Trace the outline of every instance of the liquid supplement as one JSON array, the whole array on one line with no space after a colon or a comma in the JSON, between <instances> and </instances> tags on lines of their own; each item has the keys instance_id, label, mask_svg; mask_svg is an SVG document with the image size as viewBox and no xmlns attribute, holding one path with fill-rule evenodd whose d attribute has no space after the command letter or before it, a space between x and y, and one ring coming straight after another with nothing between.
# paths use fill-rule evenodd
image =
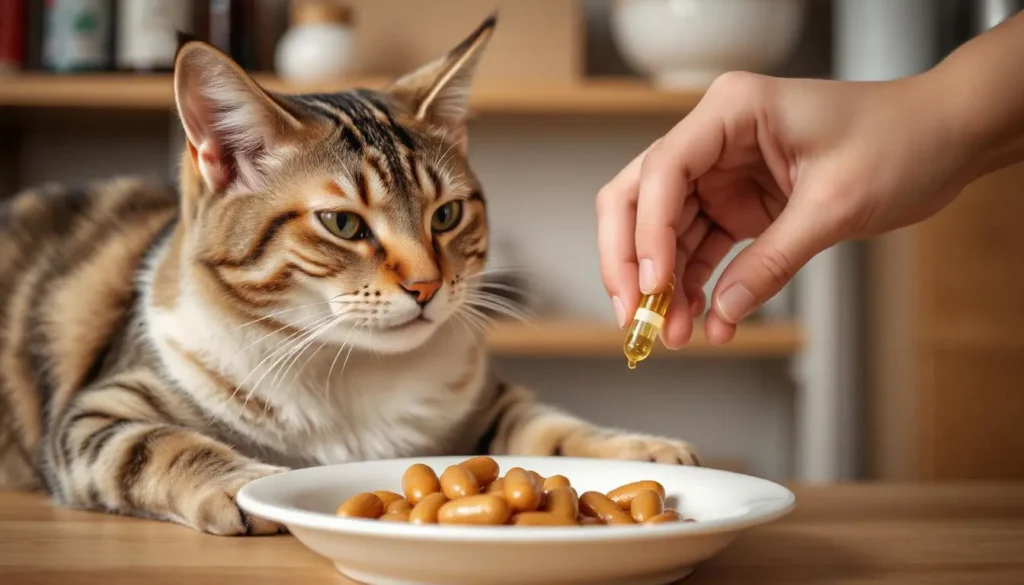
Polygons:
<instances>
[{"instance_id":1,"label":"liquid supplement","mask_svg":"<svg viewBox=\"0 0 1024 585\"><path fill-rule=\"evenodd\" d=\"M633 320L628 332L623 348L629 369L635 369L637 363L647 358L653 349L674 292L675 275L660 293L642 296Z\"/></svg>"}]
</instances>

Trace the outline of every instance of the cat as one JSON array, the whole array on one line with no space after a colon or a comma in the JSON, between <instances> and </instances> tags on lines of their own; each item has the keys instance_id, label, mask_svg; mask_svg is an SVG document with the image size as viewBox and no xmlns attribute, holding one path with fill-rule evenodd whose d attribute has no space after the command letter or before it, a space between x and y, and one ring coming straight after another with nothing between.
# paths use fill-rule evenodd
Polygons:
<instances>
[{"instance_id":1,"label":"cat","mask_svg":"<svg viewBox=\"0 0 1024 585\"><path fill-rule=\"evenodd\" d=\"M382 91L358 89L332 94L284 95L265 91L226 55L202 41L186 38L179 47L173 75L176 106L187 138L176 189L125 177L97 182L80 191L55 185L24 191L3 205L0 220L0 489L45 489L59 505L173 522L218 535L275 534L281 527L240 511L233 496L249 481L292 468L357 460L448 454L526 454L628 459L700 465L692 446L679 440L601 428L536 400L529 390L500 381L492 371L479 329L458 323L487 305L488 220L482 186L467 162L466 117L471 80L497 21L493 16L446 55L406 75Z\"/></svg>"}]
</instances>

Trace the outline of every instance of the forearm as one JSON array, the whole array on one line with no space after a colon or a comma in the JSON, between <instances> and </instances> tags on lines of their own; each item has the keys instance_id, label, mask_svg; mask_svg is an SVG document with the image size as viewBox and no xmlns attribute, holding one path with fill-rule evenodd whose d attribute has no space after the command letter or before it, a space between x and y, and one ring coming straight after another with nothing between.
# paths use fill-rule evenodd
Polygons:
<instances>
[{"instance_id":1,"label":"forearm","mask_svg":"<svg viewBox=\"0 0 1024 585\"><path fill-rule=\"evenodd\" d=\"M949 126L949 135L954 136L965 150L964 183L990 172L1024 159L1024 11L990 31L973 39L956 50L923 77L931 87L932 99L939 100L938 122Z\"/></svg>"}]
</instances>

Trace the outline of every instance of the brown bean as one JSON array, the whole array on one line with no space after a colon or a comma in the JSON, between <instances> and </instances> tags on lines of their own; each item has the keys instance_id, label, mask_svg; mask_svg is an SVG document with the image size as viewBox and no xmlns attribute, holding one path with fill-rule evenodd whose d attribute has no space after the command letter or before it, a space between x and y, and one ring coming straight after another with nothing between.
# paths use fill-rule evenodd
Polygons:
<instances>
[{"instance_id":1,"label":"brown bean","mask_svg":"<svg viewBox=\"0 0 1024 585\"><path fill-rule=\"evenodd\" d=\"M532 474L521 468L512 468L505 474L504 489L505 498L514 511L536 511L540 504L542 494L541 485Z\"/></svg>"},{"instance_id":2,"label":"brown bean","mask_svg":"<svg viewBox=\"0 0 1024 585\"><path fill-rule=\"evenodd\" d=\"M456 465L452 465L445 469L440 478L441 490L450 501L459 498L478 494L480 491L480 487L474 475L468 468Z\"/></svg>"},{"instance_id":3,"label":"brown bean","mask_svg":"<svg viewBox=\"0 0 1024 585\"><path fill-rule=\"evenodd\" d=\"M562 475L554 475L544 480L542 490L545 492L562 487L571 487L569 479Z\"/></svg>"},{"instance_id":4,"label":"brown bean","mask_svg":"<svg viewBox=\"0 0 1024 585\"><path fill-rule=\"evenodd\" d=\"M591 517L587 516L580 516L577 521L580 526L603 526L606 524L598 518Z\"/></svg>"},{"instance_id":5,"label":"brown bean","mask_svg":"<svg viewBox=\"0 0 1024 585\"><path fill-rule=\"evenodd\" d=\"M378 521L385 522L408 522L410 517L410 510L401 510L403 511L390 512L386 513L379 518Z\"/></svg>"},{"instance_id":6,"label":"brown bean","mask_svg":"<svg viewBox=\"0 0 1024 585\"><path fill-rule=\"evenodd\" d=\"M420 502L425 496L440 491L440 483L436 474L429 466L422 464L413 464L405 472L402 479L402 488L406 498L414 506Z\"/></svg>"},{"instance_id":7,"label":"brown bean","mask_svg":"<svg viewBox=\"0 0 1024 585\"><path fill-rule=\"evenodd\" d=\"M376 495L381 499L385 507L386 512L389 505L395 501L403 499L403 496L394 492L389 491L385 490L380 490L372 492Z\"/></svg>"},{"instance_id":8,"label":"brown bean","mask_svg":"<svg viewBox=\"0 0 1024 585\"><path fill-rule=\"evenodd\" d=\"M576 518L567 518L561 515L547 512L524 512L517 514L512 520L510 524L520 526L577 526Z\"/></svg>"},{"instance_id":9,"label":"brown bean","mask_svg":"<svg viewBox=\"0 0 1024 585\"><path fill-rule=\"evenodd\" d=\"M547 478L545 478L535 471L529 469L528 472L536 481L538 485L543 486Z\"/></svg>"},{"instance_id":10,"label":"brown bean","mask_svg":"<svg viewBox=\"0 0 1024 585\"><path fill-rule=\"evenodd\" d=\"M473 475L481 487L487 486L496 480L499 474L499 466L493 458L486 456L477 456L462 462L459 465L469 470Z\"/></svg>"},{"instance_id":11,"label":"brown bean","mask_svg":"<svg viewBox=\"0 0 1024 585\"><path fill-rule=\"evenodd\" d=\"M438 522L438 516L439 510L448 500L443 493L435 492L427 495L412 508L409 517L409 521L414 524L434 524Z\"/></svg>"},{"instance_id":12,"label":"brown bean","mask_svg":"<svg viewBox=\"0 0 1024 585\"><path fill-rule=\"evenodd\" d=\"M633 524L634 522L631 516L623 510L612 500L607 496L598 492L590 491L583 494L579 497L579 509L584 515L598 518L608 524Z\"/></svg>"},{"instance_id":13,"label":"brown bean","mask_svg":"<svg viewBox=\"0 0 1024 585\"><path fill-rule=\"evenodd\" d=\"M570 519L575 519L579 512L578 497L574 489L570 487L558 487L545 493L542 510L556 515Z\"/></svg>"},{"instance_id":14,"label":"brown bean","mask_svg":"<svg viewBox=\"0 0 1024 585\"><path fill-rule=\"evenodd\" d=\"M643 522L643 524L648 525L672 522L677 522L681 521L681 516L674 510L669 509L658 515L652 517Z\"/></svg>"},{"instance_id":15,"label":"brown bean","mask_svg":"<svg viewBox=\"0 0 1024 585\"><path fill-rule=\"evenodd\" d=\"M631 501L630 513L632 517L636 522L641 523L664 512L664 500L656 491L644 489L637 492Z\"/></svg>"},{"instance_id":16,"label":"brown bean","mask_svg":"<svg viewBox=\"0 0 1024 585\"><path fill-rule=\"evenodd\" d=\"M504 497L504 478L498 478L487 486L486 493L499 495Z\"/></svg>"},{"instance_id":17,"label":"brown bean","mask_svg":"<svg viewBox=\"0 0 1024 585\"><path fill-rule=\"evenodd\" d=\"M643 489L656 491L664 501L666 492L665 489L659 482L650 480L643 480L621 486L609 492L607 496L614 501L622 510L629 510L631 505L632 500L636 493Z\"/></svg>"},{"instance_id":18,"label":"brown bean","mask_svg":"<svg viewBox=\"0 0 1024 585\"><path fill-rule=\"evenodd\" d=\"M438 513L438 523L443 524L493 525L506 524L511 514L511 510L505 500L492 494L478 494L449 501L442 505Z\"/></svg>"},{"instance_id":19,"label":"brown bean","mask_svg":"<svg viewBox=\"0 0 1024 585\"><path fill-rule=\"evenodd\" d=\"M336 512L338 516L346 517L374 519L379 518L384 512L384 507L383 503L379 497L372 493L360 493L350 498L340 505Z\"/></svg>"},{"instance_id":20,"label":"brown bean","mask_svg":"<svg viewBox=\"0 0 1024 585\"><path fill-rule=\"evenodd\" d=\"M385 509L385 514L386 514L404 511L411 511L413 507L406 499L402 498L403 499L396 500L387 505Z\"/></svg>"}]
</instances>

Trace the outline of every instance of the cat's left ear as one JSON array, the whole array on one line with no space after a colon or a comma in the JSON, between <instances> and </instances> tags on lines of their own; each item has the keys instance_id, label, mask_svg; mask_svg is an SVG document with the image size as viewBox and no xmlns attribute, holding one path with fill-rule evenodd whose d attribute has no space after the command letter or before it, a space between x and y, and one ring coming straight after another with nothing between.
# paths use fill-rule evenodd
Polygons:
<instances>
[{"instance_id":1,"label":"cat's left ear","mask_svg":"<svg viewBox=\"0 0 1024 585\"><path fill-rule=\"evenodd\" d=\"M497 16L492 14L472 33L446 55L398 79L389 89L390 93L409 107L418 120L446 129L465 154L466 144L466 119L468 112L470 88L479 62L496 26Z\"/></svg>"}]
</instances>

